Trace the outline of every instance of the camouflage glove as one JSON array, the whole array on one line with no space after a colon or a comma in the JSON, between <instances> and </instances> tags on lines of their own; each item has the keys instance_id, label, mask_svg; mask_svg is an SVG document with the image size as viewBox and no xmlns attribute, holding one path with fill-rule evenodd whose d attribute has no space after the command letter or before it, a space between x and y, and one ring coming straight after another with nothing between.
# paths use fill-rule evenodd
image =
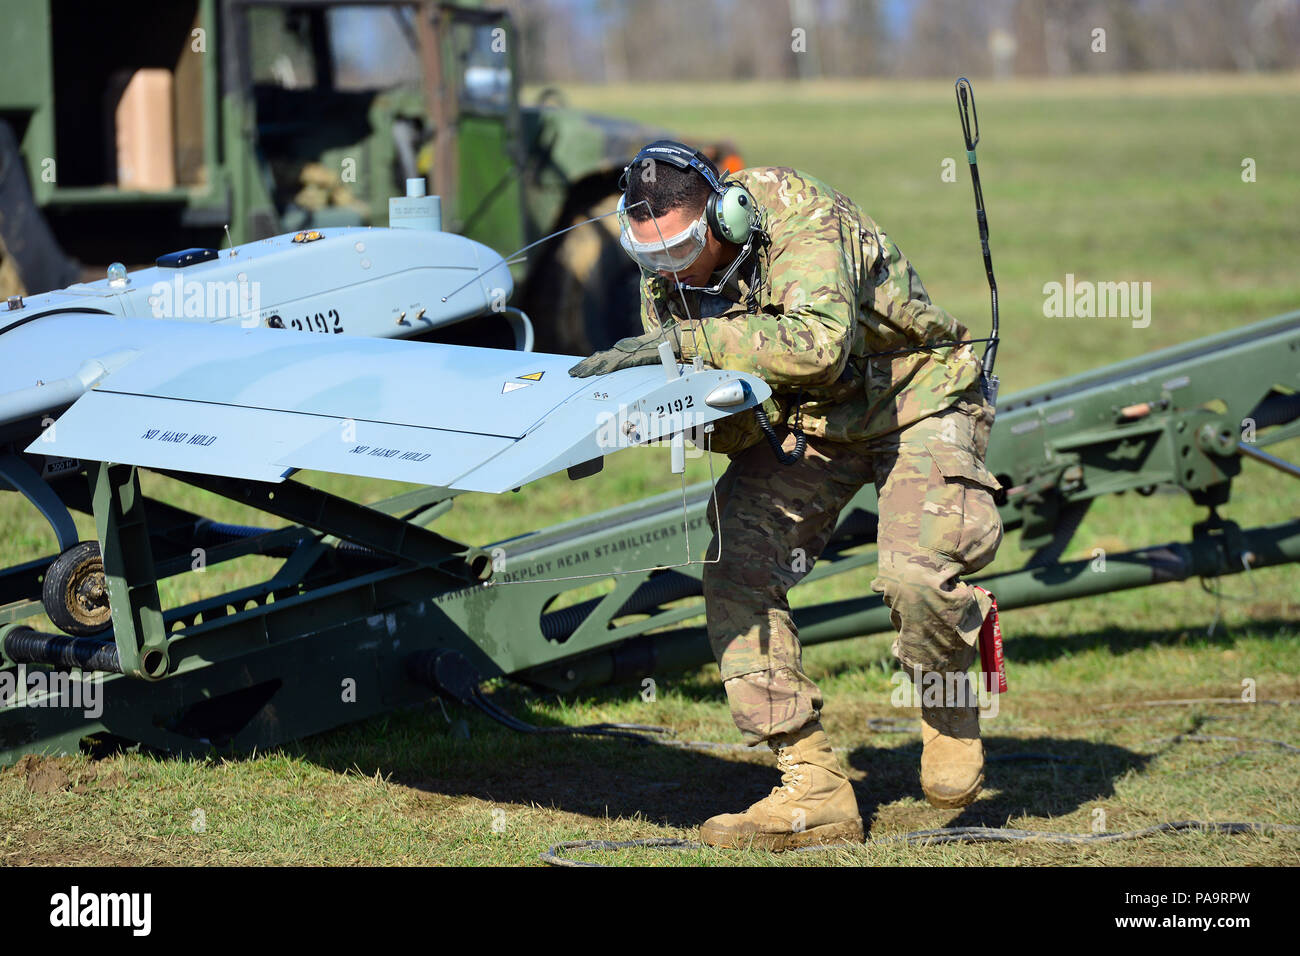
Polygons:
<instances>
[{"instance_id":1,"label":"camouflage glove","mask_svg":"<svg viewBox=\"0 0 1300 956\"><path fill-rule=\"evenodd\" d=\"M681 346L675 325L666 327L664 332L655 332L619 340L611 349L597 352L569 369L569 376L580 378L607 374L621 369L659 363L658 344L666 339L673 347L675 354L681 356Z\"/></svg>"}]
</instances>

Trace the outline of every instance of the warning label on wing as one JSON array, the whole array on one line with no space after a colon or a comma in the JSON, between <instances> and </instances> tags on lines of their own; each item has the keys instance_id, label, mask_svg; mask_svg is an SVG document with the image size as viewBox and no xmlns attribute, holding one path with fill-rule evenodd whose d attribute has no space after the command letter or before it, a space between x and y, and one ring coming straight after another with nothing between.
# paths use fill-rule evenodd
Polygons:
<instances>
[{"instance_id":1,"label":"warning label on wing","mask_svg":"<svg viewBox=\"0 0 1300 956\"><path fill-rule=\"evenodd\" d=\"M349 450L349 454L358 454L387 459L422 462L430 458L432 453L423 453L415 451L406 451L396 448L374 447L366 445L358 445Z\"/></svg>"},{"instance_id":2,"label":"warning label on wing","mask_svg":"<svg viewBox=\"0 0 1300 956\"><path fill-rule=\"evenodd\" d=\"M175 431L154 428L146 430L140 437L144 440L151 440L165 443L195 445L204 447L211 446L217 440L217 436L213 435Z\"/></svg>"}]
</instances>

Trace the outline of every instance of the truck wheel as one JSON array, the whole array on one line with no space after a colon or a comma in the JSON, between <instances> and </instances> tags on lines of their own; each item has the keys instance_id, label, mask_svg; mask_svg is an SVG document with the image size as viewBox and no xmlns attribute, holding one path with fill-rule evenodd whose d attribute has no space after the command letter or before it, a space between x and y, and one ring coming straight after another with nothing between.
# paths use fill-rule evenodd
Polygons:
<instances>
[{"instance_id":1,"label":"truck wheel","mask_svg":"<svg viewBox=\"0 0 1300 956\"><path fill-rule=\"evenodd\" d=\"M526 310L537 326L538 351L585 356L608 347L622 337L641 334L640 309L640 270L620 247L617 217L609 216L566 233L550 257L539 268L531 285ZM615 193L576 213L569 225L615 210L619 196Z\"/></svg>"},{"instance_id":2,"label":"truck wheel","mask_svg":"<svg viewBox=\"0 0 1300 956\"><path fill-rule=\"evenodd\" d=\"M50 620L63 631L74 636L88 636L103 632L111 625L111 615L100 547L94 540L75 544L52 562L44 578L41 601Z\"/></svg>"},{"instance_id":3,"label":"truck wheel","mask_svg":"<svg viewBox=\"0 0 1300 956\"><path fill-rule=\"evenodd\" d=\"M77 262L65 254L33 198L16 138L8 122L0 119L0 291L4 296L41 293L53 289L61 289L78 281L81 272Z\"/></svg>"}]
</instances>

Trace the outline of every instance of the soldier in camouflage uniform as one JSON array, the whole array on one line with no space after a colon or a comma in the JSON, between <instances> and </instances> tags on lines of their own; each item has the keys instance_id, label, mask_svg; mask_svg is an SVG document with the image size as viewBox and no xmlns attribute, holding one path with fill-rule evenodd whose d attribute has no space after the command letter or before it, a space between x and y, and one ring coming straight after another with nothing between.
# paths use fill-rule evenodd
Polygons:
<instances>
[{"instance_id":1,"label":"soldier in camouflage uniform","mask_svg":"<svg viewBox=\"0 0 1300 956\"><path fill-rule=\"evenodd\" d=\"M747 811L706 821L700 837L712 845L778 848L863 838L857 802L819 721L823 697L804 671L787 591L805 576L831 536L841 509L868 481L879 490L878 570L871 589L882 594L897 633L892 649L917 684L929 676L963 673L962 684L945 680L942 706L923 706L922 789L936 807L964 806L975 798L984 780L974 694L953 694L964 682L988 610L988 595L960 580L991 561L1003 536L993 493L999 485L983 464L994 413L981 392L981 365L970 345L917 348L967 339L967 330L954 317L932 303L911 264L884 231L849 199L813 176L790 168L752 168L733 174L755 202L761 232L719 294L681 290L713 284L743 251L711 231L692 264L662 274L644 273L642 294L644 336L624 340L574 367L576 376L658 361L657 346L667 336L683 359L759 375L774 389L765 407L787 454L795 448L795 425L806 435L806 451L794 465L780 462L748 412L724 420L713 435L713 449L730 454L730 464L717 485L719 519L703 577L708 633L739 731L752 744L767 742L777 754L783 783ZM659 164L652 181L630 176L626 199L630 231L643 240L676 235L702 212L712 186L693 170Z\"/></svg>"}]
</instances>

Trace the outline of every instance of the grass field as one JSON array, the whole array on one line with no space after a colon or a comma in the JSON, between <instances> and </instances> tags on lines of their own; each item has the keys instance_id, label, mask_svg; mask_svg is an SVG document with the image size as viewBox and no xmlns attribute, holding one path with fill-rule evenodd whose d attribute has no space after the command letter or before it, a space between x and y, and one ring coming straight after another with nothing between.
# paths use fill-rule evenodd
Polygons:
<instances>
[{"instance_id":1,"label":"grass field","mask_svg":"<svg viewBox=\"0 0 1300 956\"><path fill-rule=\"evenodd\" d=\"M850 768L872 837L948 825L983 825L1054 831L1127 830L1174 819L1300 823L1300 584L1294 567L1261 570L1221 581L1218 599L1191 582L1011 612L1004 616L1012 691L983 730L990 759L985 793L964 811L941 811L924 804L917 783L919 732L874 732L870 718L916 718L890 706L889 634L808 648L804 661L826 696L825 723ZM556 840L685 836L712 813L742 809L777 781L768 754L643 747L601 740L541 741L516 735L453 704L431 703L246 758L184 761L128 753L97 760L76 756L0 771L0 863L528 864ZM1002 395L1060 376L1300 308L1297 202L1300 198L1300 76L1111 79L1043 84L976 82L983 141L978 149L1002 302ZM912 258L932 297L984 335L987 297L957 116L949 83L570 89L571 104L664 125L687 137L735 140L749 164L793 165L815 173L858 200ZM1085 848L1034 844L878 848L804 855L638 849L603 858L632 865L1000 864L1187 865L1300 864L1300 837L1184 834ZM467 494L436 528L477 545L673 487L662 449L614 456L598 479L572 485L562 475L500 499ZM631 687L560 698L496 685L495 699L536 724L628 720L672 726L683 740L737 741L713 666L660 681L653 704ZM1073 545L1072 556L1187 538L1202 513L1181 496L1099 501ZM1071 273L1079 280L1152 282L1151 324L1139 330L1123 319L1058 319L1043 315L1043 285ZM1246 526L1295 517L1300 499L1294 482L1248 465L1224 514ZM30 507L0 501L0 540L6 564L49 553L51 538ZM172 604L263 578L270 563L248 558L231 569L166 581L163 601ZM148 475L145 487L224 521L269 522L232 504ZM794 591L795 606L864 592L870 578L848 576ZM392 484L316 475L312 482L364 502L398 493ZM1011 569L1024 560L1012 535L992 571ZM943 159L956 159L957 182L941 180ZM1253 682L1257 703L1241 703L1243 681ZM1246 158L1255 160L1256 182L1241 180ZM1296 460L1300 441L1275 451Z\"/></svg>"}]
</instances>

